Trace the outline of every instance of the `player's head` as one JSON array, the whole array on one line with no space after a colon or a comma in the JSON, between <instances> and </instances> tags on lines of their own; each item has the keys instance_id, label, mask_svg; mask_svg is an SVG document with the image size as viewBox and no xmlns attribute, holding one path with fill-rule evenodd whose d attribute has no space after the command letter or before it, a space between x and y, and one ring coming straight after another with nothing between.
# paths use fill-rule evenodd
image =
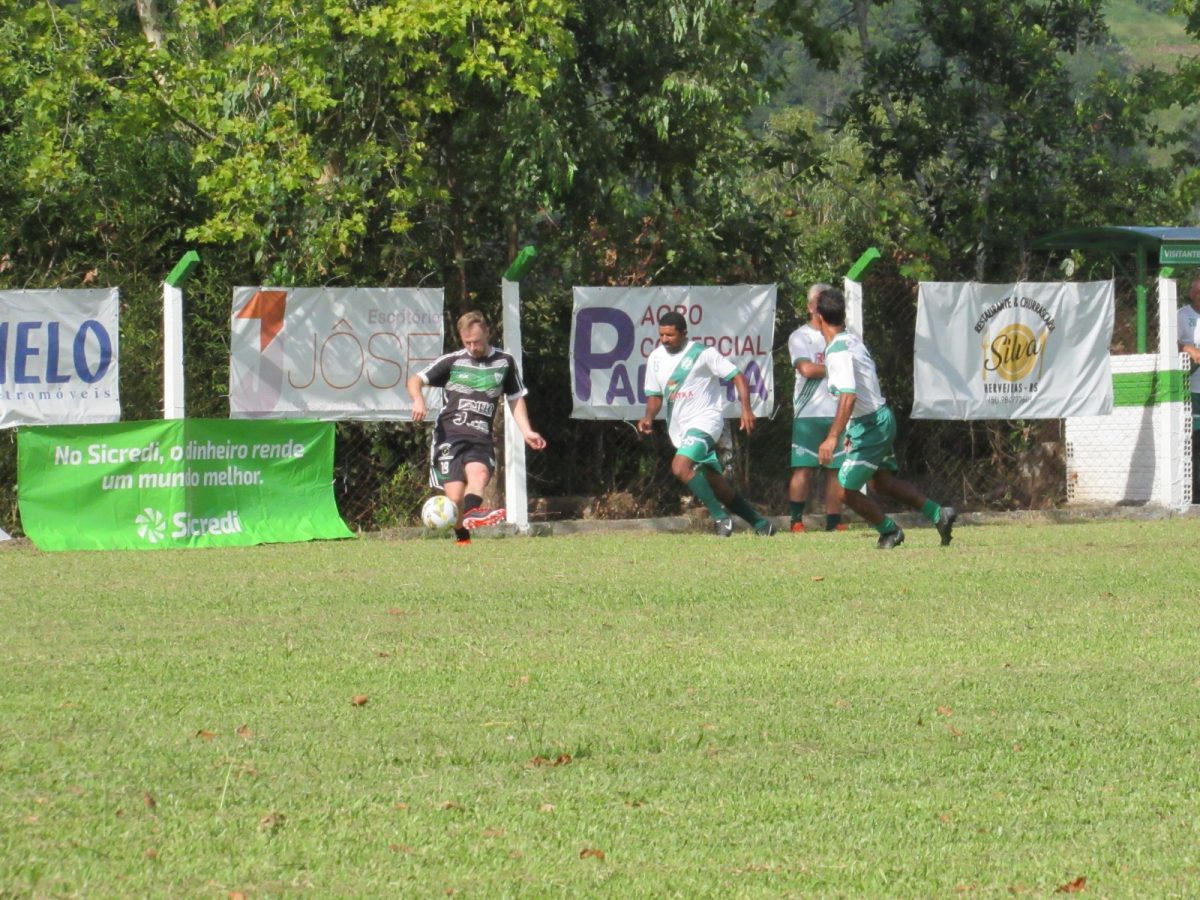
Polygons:
<instances>
[{"instance_id":1,"label":"player's head","mask_svg":"<svg viewBox=\"0 0 1200 900\"><path fill-rule=\"evenodd\" d=\"M490 327L485 316L480 311L471 311L462 315L457 321L457 329L463 346L474 358L481 359L487 355L490 345Z\"/></svg>"},{"instance_id":2,"label":"player's head","mask_svg":"<svg viewBox=\"0 0 1200 900\"><path fill-rule=\"evenodd\" d=\"M659 342L671 353L679 352L685 344L687 337L687 323L685 317L677 311L669 311L658 318Z\"/></svg>"},{"instance_id":3,"label":"player's head","mask_svg":"<svg viewBox=\"0 0 1200 900\"><path fill-rule=\"evenodd\" d=\"M835 288L827 286L818 295L815 306L815 311L825 323L836 329L845 328L845 300L842 292Z\"/></svg>"},{"instance_id":4,"label":"player's head","mask_svg":"<svg viewBox=\"0 0 1200 900\"><path fill-rule=\"evenodd\" d=\"M832 289L832 286L826 283L815 283L809 289L807 293L807 312L810 319L816 311L816 306L818 298L823 291Z\"/></svg>"}]
</instances>

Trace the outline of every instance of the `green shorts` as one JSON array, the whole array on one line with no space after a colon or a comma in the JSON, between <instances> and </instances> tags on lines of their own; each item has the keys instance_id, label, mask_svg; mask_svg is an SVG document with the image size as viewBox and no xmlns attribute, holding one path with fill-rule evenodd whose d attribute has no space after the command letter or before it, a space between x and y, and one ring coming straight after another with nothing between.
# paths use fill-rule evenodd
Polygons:
<instances>
[{"instance_id":1,"label":"green shorts","mask_svg":"<svg viewBox=\"0 0 1200 900\"><path fill-rule=\"evenodd\" d=\"M821 468L818 457L819 447L828 435L833 419L829 418L795 418L793 422L791 452L791 468ZM839 447L833 457L832 462L824 466L830 469L840 469L844 455L844 447Z\"/></svg>"},{"instance_id":2,"label":"green shorts","mask_svg":"<svg viewBox=\"0 0 1200 900\"><path fill-rule=\"evenodd\" d=\"M683 456L693 461L698 466L708 466L721 473L723 468L716 453L717 440L700 429L689 429L684 435L680 446L676 451L676 455Z\"/></svg>"},{"instance_id":3,"label":"green shorts","mask_svg":"<svg viewBox=\"0 0 1200 900\"><path fill-rule=\"evenodd\" d=\"M839 471L839 481L846 490L857 491L873 478L880 468L896 472L898 467L894 452L894 441L896 433L895 419L889 407L884 406L874 412L852 420L847 430L850 446Z\"/></svg>"}]
</instances>

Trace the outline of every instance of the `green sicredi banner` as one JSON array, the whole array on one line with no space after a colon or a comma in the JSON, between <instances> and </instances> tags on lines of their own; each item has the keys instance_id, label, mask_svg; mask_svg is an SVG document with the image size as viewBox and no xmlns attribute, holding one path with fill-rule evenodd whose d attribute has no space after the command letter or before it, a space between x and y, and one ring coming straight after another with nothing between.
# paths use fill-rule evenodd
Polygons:
<instances>
[{"instance_id":1,"label":"green sicredi banner","mask_svg":"<svg viewBox=\"0 0 1200 900\"><path fill-rule=\"evenodd\" d=\"M334 423L302 420L219 420L187 419L93 425L29 427L18 434L18 490L22 527L40 550L139 549L233 546L353 537L337 511L332 485Z\"/></svg>"}]
</instances>

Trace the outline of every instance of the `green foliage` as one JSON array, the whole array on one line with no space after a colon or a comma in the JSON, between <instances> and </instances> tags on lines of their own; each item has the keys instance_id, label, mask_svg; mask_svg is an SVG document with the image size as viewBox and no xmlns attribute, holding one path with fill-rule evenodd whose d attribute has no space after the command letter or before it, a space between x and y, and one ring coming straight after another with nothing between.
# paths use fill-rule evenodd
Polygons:
<instances>
[{"instance_id":1,"label":"green foliage","mask_svg":"<svg viewBox=\"0 0 1200 900\"><path fill-rule=\"evenodd\" d=\"M1111 224L1114 220L1171 221L1185 210L1171 195L1172 174L1152 168L1143 149L1156 138L1151 114L1168 99L1161 75L1099 71L1088 84L1074 84L1064 62L1077 48L1107 39L1101 4L1096 0L1051 4L1000 0L953 7L931 0L911 2L900 40L872 42L864 46L863 83L841 110L840 121L865 144L873 172L909 182L929 232L945 243L952 257L945 261L950 273L982 279L1010 275L1027 264L1029 239L1071 224Z\"/></svg>"}]
</instances>

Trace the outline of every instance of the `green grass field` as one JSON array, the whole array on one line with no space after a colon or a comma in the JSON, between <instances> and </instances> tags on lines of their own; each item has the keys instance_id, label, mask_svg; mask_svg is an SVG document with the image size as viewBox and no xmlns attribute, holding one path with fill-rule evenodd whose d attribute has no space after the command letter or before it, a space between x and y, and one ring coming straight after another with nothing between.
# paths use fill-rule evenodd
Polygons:
<instances>
[{"instance_id":1,"label":"green grass field","mask_svg":"<svg viewBox=\"0 0 1200 900\"><path fill-rule=\"evenodd\" d=\"M0 549L0 896L501 896L948 896L1051 895L1062 888L1105 897L1185 896L1200 893L1200 658L1197 653L1199 519L962 527L947 550L929 528L913 528L903 549L881 554L870 531L778 537L620 534L478 541L468 549L440 540L367 540L222 551L44 554L27 547Z\"/></svg>"}]
</instances>

